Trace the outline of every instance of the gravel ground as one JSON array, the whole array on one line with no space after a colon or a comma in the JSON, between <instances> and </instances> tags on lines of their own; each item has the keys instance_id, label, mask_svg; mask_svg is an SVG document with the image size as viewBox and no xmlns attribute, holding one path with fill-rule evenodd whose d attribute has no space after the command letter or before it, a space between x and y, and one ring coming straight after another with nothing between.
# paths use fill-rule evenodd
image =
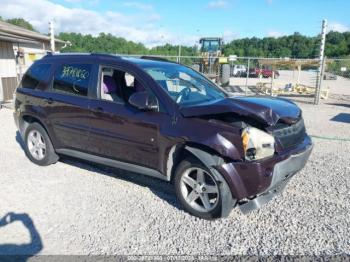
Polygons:
<instances>
[{"instance_id":1,"label":"gravel ground","mask_svg":"<svg viewBox=\"0 0 350 262\"><path fill-rule=\"evenodd\" d=\"M241 214L238 209L233 210L229 218L213 221L200 220L186 213L180 208L171 186L164 182L128 172L101 167L67 158L50 167L39 167L31 163L25 156L12 119L12 111L1 108L0 113L0 220L7 212L26 213L35 224L27 223L27 228L19 221L0 226L0 252L6 243L16 243L18 252L36 252L40 250L40 254L73 254L77 255L92 254L138 254L233 255L245 254L256 255L350 254L350 142L334 140L314 139L315 147L307 166L294 177L283 194L260 209L246 215ZM299 104L304 110L305 121L310 134L331 137L350 138L350 103L339 102L335 99L317 107L311 105ZM31 244L28 228L34 233L34 227L40 237L35 237Z\"/></svg>"}]
</instances>

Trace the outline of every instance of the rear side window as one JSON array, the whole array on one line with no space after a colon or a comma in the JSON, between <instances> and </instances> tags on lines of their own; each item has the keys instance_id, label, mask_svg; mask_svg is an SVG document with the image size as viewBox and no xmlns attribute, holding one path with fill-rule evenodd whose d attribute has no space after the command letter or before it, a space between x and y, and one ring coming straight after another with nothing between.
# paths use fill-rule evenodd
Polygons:
<instances>
[{"instance_id":1,"label":"rear side window","mask_svg":"<svg viewBox=\"0 0 350 262\"><path fill-rule=\"evenodd\" d=\"M71 94L83 96L87 96L89 83L91 77L92 65L90 64L64 64L57 69L54 76L53 86L53 90L56 91Z\"/></svg>"},{"instance_id":2,"label":"rear side window","mask_svg":"<svg viewBox=\"0 0 350 262\"><path fill-rule=\"evenodd\" d=\"M38 87L39 83L41 83L47 76L52 65L48 64L37 64L39 65L34 64L34 65L30 67L23 77L21 84L21 87L24 88L34 89Z\"/></svg>"}]
</instances>

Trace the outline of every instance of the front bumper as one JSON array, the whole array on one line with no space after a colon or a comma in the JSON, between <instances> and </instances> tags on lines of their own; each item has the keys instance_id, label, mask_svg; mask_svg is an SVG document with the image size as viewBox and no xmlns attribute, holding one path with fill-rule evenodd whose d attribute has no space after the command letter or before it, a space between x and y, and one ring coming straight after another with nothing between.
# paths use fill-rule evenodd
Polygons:
<instances>
[{"instance_id":1,"label":"front bumper","mask_svg":"<svg viewBox=\"0 0 350 262\"><path fill-rule=\"evenodd\" d=\"M241 209L244 213L248 212L259 207L273 198L278 193L282 191L292 176L302 169L305 165L311 153L313 146L310 137L305 136L304 141L296 147L283 154L278 155L269 159L253 162L240 162L226 163L215 168L224 176L229 186L234 197L239 201Z\"/></svg>"},{"instance_id":2,"label":"front bumper","mask_svg":"<svg viewBox=\"0 0 350 262\"><path fill-rule=\"evenodd\" d=\"M263 205L269 201L278 194L282 192L291 178L306 165L306 163L311 153L313 146L311 145L307 150L299 154L290 156L289 158L283 161L276 164L274 170L271 184L267 190L253 199L239 205L241 211L245 214L251 211L259 208Z\"/></svg>"}]
</instances>

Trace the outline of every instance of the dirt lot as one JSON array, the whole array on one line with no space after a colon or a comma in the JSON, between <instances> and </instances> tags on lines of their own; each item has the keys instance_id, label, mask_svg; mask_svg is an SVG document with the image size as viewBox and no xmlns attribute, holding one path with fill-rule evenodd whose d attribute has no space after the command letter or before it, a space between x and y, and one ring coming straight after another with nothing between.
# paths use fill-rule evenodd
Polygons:
<instances>
[{"instance_id":1,"label":"dirt lot","mask_svg":"<svg viewBox=\"0 0 350 262\"><path fill-rule=\"evenodd\" d=\"M291 182L284 193L261 209L244 216L235 209L227 219L212 221L200 220L184 212L175 198L172 187L164 182L124 171L100 167L70 159L64 159L56 164L48 167L38 167L31 163L25 156L9 109L0 109L0 253L79 254L195 254L202 255L257 254L261 255L292 254L350 254L350 100L329 100L317 107L307 104L301 104L309 134L323 138L314 138L315 147L307 166ZM10 212L23 215L15 215L5 223L1 218ZM331 140L336 137L349 140Z\"/></svg>"}]
</instances>

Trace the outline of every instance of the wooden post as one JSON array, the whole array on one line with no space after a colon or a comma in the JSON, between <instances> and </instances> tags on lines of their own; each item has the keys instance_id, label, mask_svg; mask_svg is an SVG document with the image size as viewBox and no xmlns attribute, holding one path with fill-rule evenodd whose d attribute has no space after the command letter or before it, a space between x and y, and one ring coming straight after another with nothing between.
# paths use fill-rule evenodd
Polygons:
<instances>
[{"instance_id":1,"label":"wooden post","mask_svg":"<svg viewBox=\"0 0 350 262\"><path fill-rule=\"evenodd\" d=\"M246 97L247 96L248 86L249 73L250 69L250 58L248 58L247 70L246 75L245 92Z\"/></svg>"},{"instance_id":2,"label":"wooden post","mask_svg":"<svg viewBox=\"0 0 350 262\"><path fill-rule=\"evenodd\" d=\"M271 83L271 94L269 95L273 96L273 88L274 82L275 72L273 66L272 68Z\"/></svg>"},{"instance_id":3,"label":"wooden post","mask_svg":"<svg viewBox=\"0 0 350 262\"><path fill-rule=\"evenodd\" d=\"M314 103L315 105L319 104L320 99L321 87L322 79L324 71L325 59L324 54L326 38L327 22L327 20L323 20L322 25L321 39L320 52L319 63L319 67L317 75L317 81L315 90L315 94Z\"/></svg>"},{"instance_id":4,"label":"wooden post","mask_svg":"<svg viewBox=\"0 0 350 262\"><path fill-rule=\"evenodd\" d=\"M297 85L301 84L300 83L300 79L301 69L301 65L299 65L297 66L298 70L297 81Z\"/></svg>"}]
</instances>

